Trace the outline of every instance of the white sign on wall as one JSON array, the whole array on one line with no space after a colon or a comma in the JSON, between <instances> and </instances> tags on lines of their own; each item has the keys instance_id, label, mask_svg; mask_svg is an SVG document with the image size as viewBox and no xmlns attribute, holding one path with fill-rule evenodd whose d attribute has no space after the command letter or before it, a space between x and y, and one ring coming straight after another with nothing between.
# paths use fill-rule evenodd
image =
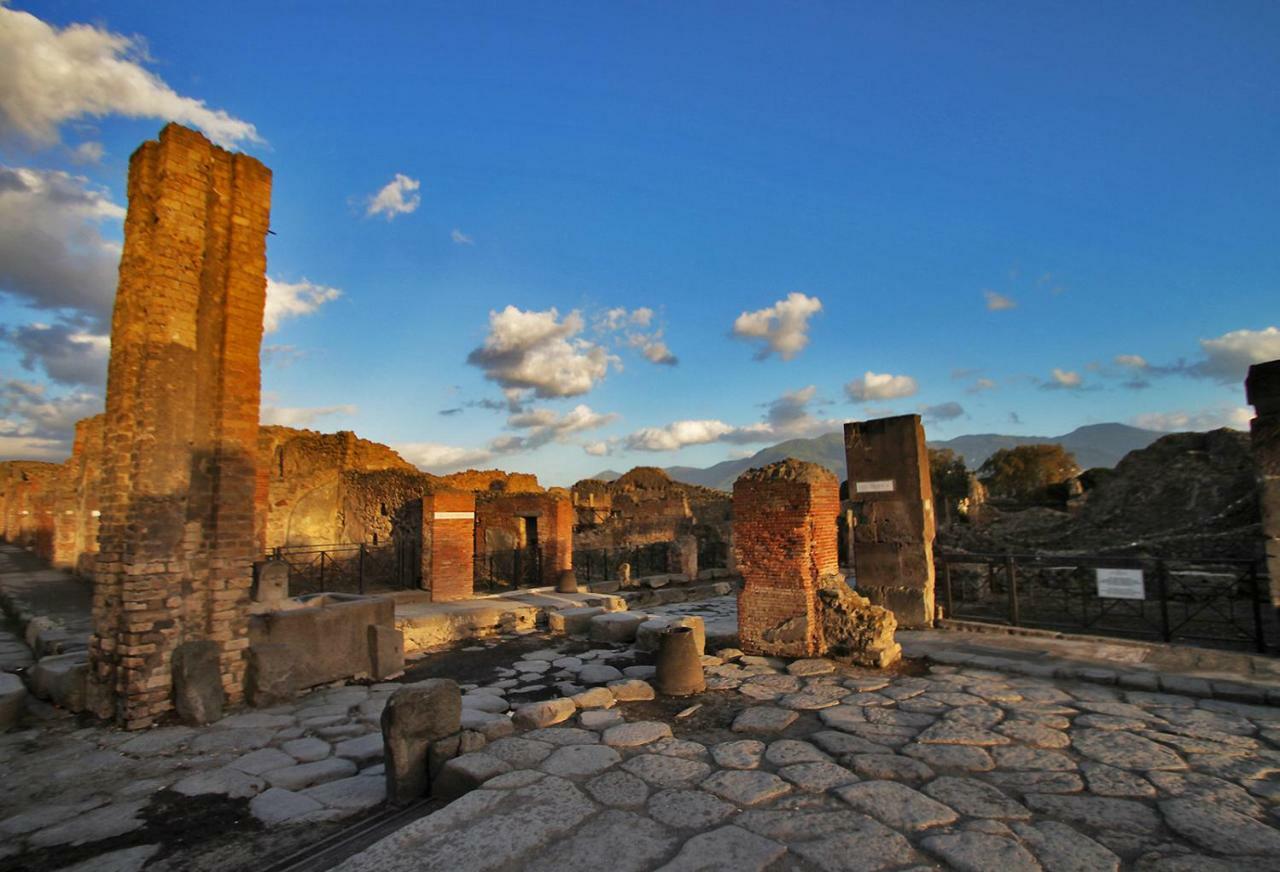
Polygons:
<instances>
[{"instance_id":1,"label":"white sign on wall","mask_svg":"<svg viewBox=\"0 0 1280 872\"><path fill-rule=\"evenodd\" d=\"M469 520L474 519L474 512L460 511L436 511L433 515L434 520Z\"/></svg>"},{"instance_id":2,"label":"white sign on wall","mask_svg":"<svg viewBox=\"0 0 1280 872\"><path fill-rule=\"evenodd\" d=\"M868 493L891 492L895 491L895 484L894 480L878 480L874 481L864 481L856 482L855 489L855 493Z\"/></svg>"},{"instance_id":3,"label":"white sign on wall","mask_svg":"<svg viewBox=\"0 0 1280 872\"><path fill-rule=\"evenodd\" d=\"M1143 571L1139 569L1108 569L1098 568L1096 572L1097 596L1101 598L1127 599L1140 600L1145 599L1145 591Z\"/></svg>"}]
</instances>

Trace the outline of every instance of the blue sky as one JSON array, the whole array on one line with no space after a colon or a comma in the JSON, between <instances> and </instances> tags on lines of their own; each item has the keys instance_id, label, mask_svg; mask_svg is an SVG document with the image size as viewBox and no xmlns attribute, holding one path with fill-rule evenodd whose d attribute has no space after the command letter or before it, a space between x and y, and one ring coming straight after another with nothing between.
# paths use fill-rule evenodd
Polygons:
<instances>
[{"instance_id":1,"label":"blue sky","mask_svg":"<svg viewBox=\"0 0 1280 872\"><path fill-rule=\"evenodd\" d=\"M1247 424L1241 381L1248 362L1280 356L1280 7L1273 3L1029 3L236 4L194 21L182 3L0 3L0 433L0 456L65 457L68 422L100 408L109 308L129 153L173 118L262 159L275 173L269 260L274 330L265 337L264 418L325 430L353 429L438 472L469 464L533 471L561 485L608 466L706 464L882 413L923 412L931 439L986 431L1049 435L1108 420L1172 430Z\"/></svg>"}]
</instances>

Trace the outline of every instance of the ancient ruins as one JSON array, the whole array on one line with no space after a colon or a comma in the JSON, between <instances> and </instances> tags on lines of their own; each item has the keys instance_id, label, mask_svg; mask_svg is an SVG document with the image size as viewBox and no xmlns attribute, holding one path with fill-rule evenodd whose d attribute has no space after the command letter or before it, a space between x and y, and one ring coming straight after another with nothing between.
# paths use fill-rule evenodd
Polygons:
<instances>
[{"instance_id":1,"label":"ancient ruins","mask_svg":"<svg viewBox=\"0 0 1280 872\"><path fill-rule=\"evenodd\" d=\"M473 469L442 477L421 472L390 448L345 432L330 434L259 424L260 368L271 172L173 123L132 155L105 413L80 421L67 462L0 462L0 601L19 626L0 632L0 755L7 789L0 801L0 869L281 868L300 861L339 869L714 868L1208 869L1267 864L1280 850L1275 804L1280 801L1280 673L1253 583L1280 599L1280 361L1253 366L1245 390L1255 409L1250 467L1228 437L1194 433L1193 454L1220 443L1236 465L1227 508L1259 492L1267 582L1250 559L1241 574L1121 556L961 554L936 547L934 491L922 418L910 415L845 423L845 483L827 467L790 458L743 471L730 494L678 482L654 467L550 489L528 474ZM1072 638L1019 623L1044 596L1070 610L1073 595L1126 615L1144 638ZM1209 603L1253 623L1256 652L1172 645L1171 609ZM1077 478L1059 516L1108 520L1115 504L1152 495L1087 488ZM977 632L957 618L970 584L984 604L1007 602L1012 633ZM944 498L980 542L986 495L972 478ZM1196 600L1196 588L1225 580L1231 594ZM1182 449L1168 436L1149 456Z\"/></svg>"}]
</instances>

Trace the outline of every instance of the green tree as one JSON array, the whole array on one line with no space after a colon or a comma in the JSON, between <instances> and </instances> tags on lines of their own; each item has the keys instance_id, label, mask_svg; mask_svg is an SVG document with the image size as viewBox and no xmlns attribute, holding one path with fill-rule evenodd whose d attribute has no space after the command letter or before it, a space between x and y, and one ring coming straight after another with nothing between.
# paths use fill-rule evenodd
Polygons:
<instances>
[{"instance_id":1,"label":"green tree","mask_svg":"<svg viewBox=\"0 0 1280 872\"><path fill-rule=\"evenodd\" d=\"M968 494L968 472L963 459L950 449L928 449L933 501L944 524L950 523L955 507Z\"/></svg>"},{"instance_id":2,"label":"green tree","mask_svg":"<svg viewBox=\"0 0 1280 872\"><path fill-rule=\"evenodd\" d=\"M985 461L978 471L979 478L993 496L1024 500L1028 500L1042 497L1050 486L1063 482L1080 473L1080 469L1073 456L1061 444L1038 444L998 450Z\"/></svg>"}]
</instances>

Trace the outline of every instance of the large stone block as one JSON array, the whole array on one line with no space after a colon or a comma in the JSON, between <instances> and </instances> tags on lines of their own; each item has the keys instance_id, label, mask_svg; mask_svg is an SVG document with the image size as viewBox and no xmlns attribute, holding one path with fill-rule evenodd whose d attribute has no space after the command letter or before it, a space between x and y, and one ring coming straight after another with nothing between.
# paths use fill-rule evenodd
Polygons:
<instances>
[{"instance_id":1,"label":"large stone block","mask_svg":"<svg viewBox=\"0 0 1280 872\"><path fill-rule=\"evenodd\" d=\"M429 785L428 757L432 744L459 732L461 728L461 691L456 683L447 679L432 679L406 686L394 692L384 708L381 718L384 752L387 798L392 803L408 802L426 795Z\"/></svg>"},{"instance_id":2,"label":"large stone block","mask_svg":"<svg viewBox=\"0 0 1280 872\"><path fill-rule=\"evenodd\" d=\"M11 673L0 673L0 732L6 731L17 725L23 711L27 694L27 690L22 681L15 675Z\"/></svg>"},{"instance_id":3,"label":"large stone block","mask_svg":"<svg viewBox=\"0 0 1280 872\"><path fill-rule=\"evenodd\" d=\"M404 634L393 626L372 625L367 628L372 676L377 679L384 679L403 671L405 662L404 645Z\"/></svg>"},{"instance_id":4,"label":"large stone block","mask_svg":"<svg viewBox=\"0 0 1280 872\"><path fill-rule=\"evenodd\" d=\"M48 656L39 660L31 670L32 693L37 696L73 712L83 711L85 707L88 660L84 651L74 653Z\"/></svg>"},{"instance_id":5,"label":"large stone block","mask_svg":"<svg viewBox=\"0 0 1280 872\"><path fill-rule=\"evenodd\" d=\"M595 642L611 642L624 643L634 641L639 625L647 619L646 615L627 612L617 612L597 615L590 619L589 628L590 639Z\"/></svg>"},{"instance_id":6,"label":"large stone block","mask_svg":"<svg viewBox=\"0 0 1280 872\"><path fill-rule=\"evenodd\" d=\"M589 632L591 619L605 612L604 608L594 607L564 609L550 612L547 614L548 628L552 633L572 635L584 635Z\"/></svg>"},{"instance_id":7,"label":"large stone block","mask_svg":"<svg viewBox=\"0 0 1280 872\"><path fill-rule=\"evenodd\" d=\"M246 681L246 690L250 704L256 707L268 707L291 702L295 699L300 688L298 680L297 655L293 648L287 645L275 643L263 643L250 646L248 670Z\"/></svg>"},{"instance_id":8,"label":"large stone block","mask_svg":"<svg viewBox=\"0 0 1280 872\"><path fill-rule=\"evenodd\" d=\"M198 726L211 723L222 717L225 696L221 676L220 649L216 642L203 640L185 642L175 649L172 660L174 703L179 719L184 723Z\"/></svg>"}]
</instances>

